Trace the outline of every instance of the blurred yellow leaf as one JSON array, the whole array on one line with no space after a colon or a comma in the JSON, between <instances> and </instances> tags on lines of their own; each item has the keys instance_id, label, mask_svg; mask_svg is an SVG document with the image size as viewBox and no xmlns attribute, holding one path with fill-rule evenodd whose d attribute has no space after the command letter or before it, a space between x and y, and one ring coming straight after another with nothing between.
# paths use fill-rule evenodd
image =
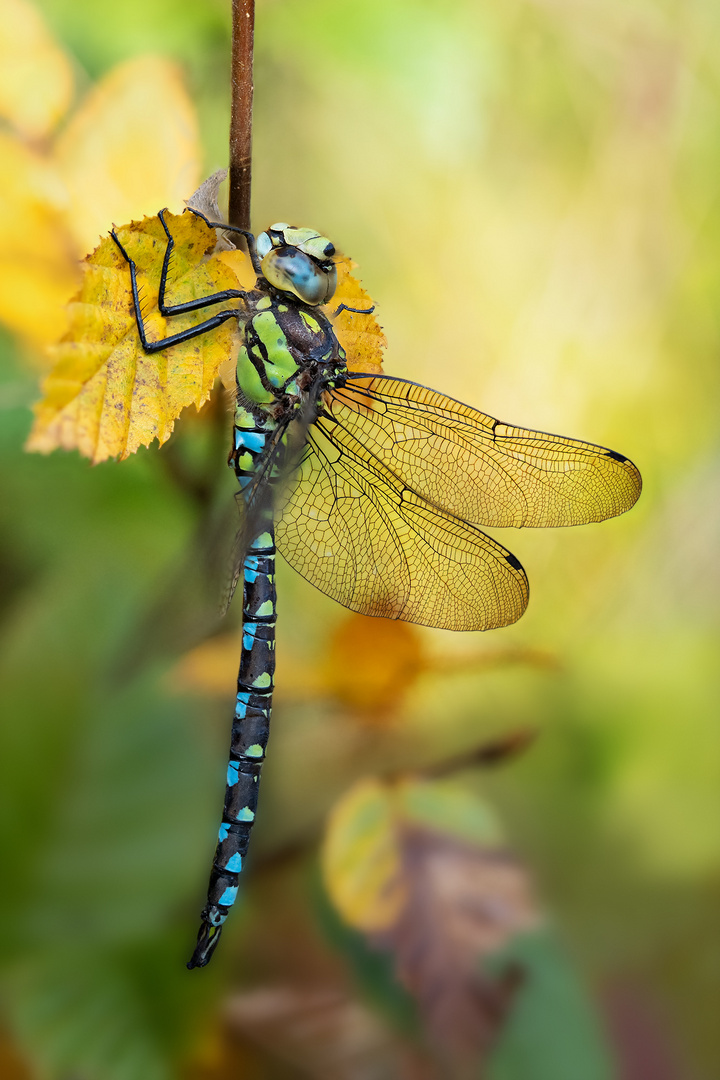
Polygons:
<instances>
[{"instance_id":1,"label":"blurred yellow leaf","mask_svg":"<svg viewBox=\"0 0 720 1080\"><path fill-rule=\"evenodd\" d=\"M350 925L367 932L388 929L399 915L408 894L407 881L403 880L402 849L404 833L409 829L418 830L429 829L453 842L468 844L484 854L503 848L503 836L497 817L485 802L452 779L430 781L412 778L395 781L364 778L350 788L335 805L328 820L322 855L324 881L329 894L339 912Z\"/></svg>"},{"instance_id":2,"label":"blurred yellow leaf","mask_svg":"<svg viewBox=\"0 0 720 1080\"><path fill-rule=\"evenodd\" d=\"M333 318L332 313L342 304L362 310L373 307L373 300L357 279L350 272L357 264L347 257L340 257L336 262L339 283L331 303L325 307L324 312L331 320L338 339L347 354L347 363L349 371L382 374L382 351L387 345L386 338L373 314L360 314L343 310L337 317Z\"/></svg>"},{"instance_id":3,"label":"blurred yellow leaf","mask_svg":"<svg viewBox=\"0 0 720 1080\"><path fill-rule=\"evenodd\" d=\"M213 637L186 653L172 671L170 676L169 685L181 693L188 691L226 697L228 689L236 677L242 642L240 633L230 633Z\"/></svg>"},{"instance_id":4,"label":"blurred yellow leaf","mask_svg":"<svg viewBox=\"0 0 720 1080\"><path fill-rule=\"evenodd\" d=\"M133 309L128 265L109 236L85 262L85 278L80 292L70 306L71 329L54 349L55 365L44 385L44 398L35 406L36 420L26 448L46 453L56 448L77 449L96 463L112 456L124 457L157 438L161 445L168 438L182 409L193 403L198 409L209 396L219 367L232 350L238 327L234 318L211 333L151 355L144 352L139 339ZM216 243L217 234L193 214L165 217L177 242L168 277L167 302L180 303L224 289L238 288L238 280L229 265L211 254ZM170 331L157 309L157 295L166 239L158 216L120 228L117 235L138 266L138 287L144 302L146 332L150 340L157 340L207 319L208 309L173 317Z\"/></svg>"},{"instance_id":5,"label":"blurred yellow leaf","mask_svg":"<svg viewBox=\"0 0 720 1080\"><path fill-rule=\"evenodd\" d=\"M24 0L0 0L3 31L0 35L0 109L20 134L0 133L0 321L38 347L58 339L68 326L65 304L80 282L79 256L91 248L113 219L121 221L156 211L170 200L177 203L195 185L199 152L196 116L174 65L157 57L134 60L115 68L88 96L55 145L41 149L29 141L47 135L68 106L72 91L71 64L53 42L36 10Z\"/></svg>"},{"instance_id":6,"label":"blurred yellow leaf","mask_svg":"<svg viewBox=\"0 0 720 1080\"><path fill-rule=\"evenodd\" d=\"M52 164L13 135L0 132L0 299L0 319L12 330L39 344L55 339L65 330L67 323L65 305L79 279L72 239L62 221L66 195L63 186Z\"/></svg>"},{"instance_id":7,"label":"blurred yellow leaf","mask_svg":"<svg viewBox=\"0 0 720 1080\"><path fill-rule=\"evenodd\" d=\"M216 635L186 652L168 674L167 686L171 691L181 693L192 693L227 698L228 690L236 678L242 644L240 630ZM276 688L275 702L278 698L278 688ZM298 664L298 671L302 670Z\"/></svg>"},{"instance_id":8,"label":"blurred yellow leaf","mask_svg":"<svg viewBox=\"0 0 720 1080\"><path fill-rule=\"evenodd\" d=\"M398 707L407 690L428 665L423 652L421 636L412 625L395 620L373 619L353 613L344 619L335 630L326 647L323 671L327 691L348 707L362 712L375 721L381 722Z\"/></svg>"},{"instance_id":9,"label":"blurred yellow leaf","mask_svg":"<svg viewBox=\"0 0 720 1080\"><path fill-rule=\"evenodd\" d=\"M37 9L25 0L0 0L0 114L20 133L30 139L38 139L48 135L67 111L73 94L73 76L71 62L54 40Z\"/></svg>"},{"instance_id":10,"label":"blurred yellow leaf","mask_svg":"<svg viewBox=\"0 0 720 1080\"><path fill-rule=\"evenodd\" d=\"M482 959L504 947L511 938L538 925L540 918L526 871L518 859L503 847L500 826L490 806L453 780L428 782L409 778L400 781L360 780L337 802L329 818L321 856L324 883L331 900L345 922L369 936L371 943L392 953L397 977L416 999L428 1030L452 1057L477 1056L489 1048L512 1000L518 981L518 972L510 969L493 978L483 972Z\"/></svg>"},{"instance_id":11,"label":"blurred yellow leaf","mask_svg":"<svg viewBox=\"0 0 720 1080\"><path fill-rule=\"evenodd\" d=\"M185 90L178 66L164 59L150 56L133 59L116 67L92 89L57 142L56 159L69 193L70 212L69 223L82 253L93 248L111 221L125 221L152 214L164 206L180 209L184 197L197 186L199 163L197 123L194 108Z\"/></svg>"},{"instance_id":12,"label":"blurred yellow leaf","mask_svg":"<svg viewBox=\"0 0 720 1080\"><path fill-rule=\"evenodd\" d=\"M330 898L345 921L363 932L377 932L388 929L394 924L405 902L405 894L401 877L400 853L395 832L391 787L373 778L360 780L336 803L329 817L321 855L323 878Z\"/></svg>"}]
</instances>

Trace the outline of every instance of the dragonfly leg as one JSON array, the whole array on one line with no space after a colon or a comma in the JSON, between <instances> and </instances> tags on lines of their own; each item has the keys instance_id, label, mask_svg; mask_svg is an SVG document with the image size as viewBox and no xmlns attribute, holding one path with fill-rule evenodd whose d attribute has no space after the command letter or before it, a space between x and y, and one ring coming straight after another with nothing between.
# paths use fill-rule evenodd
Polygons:
<instances>
[{"instance_id":1,"label":"dragonfly leg","mask_svg":"<svg viewBox=\"0 0 720 1080\"><path fill-rule=\"evenodd\" d=\"M167 211L164 209L157 214L162 224L168 241L166 246L158 293L158 308L163 316L170 316L198 310L213 304L233 299L244 299L248 296L246 290L226 290L215 293L180 304L168 305L165 301L165 294L170 261L175 242L166 222L164 216Z\"/></svg>"},{"instance_id":2,"label":"dragonfly leg","mask_svg":"<svg viewBox=\"0 0 720 1080\"><path fill-rule=\"evenodd\" d=\"M333 313L332 318L336 318L342 311L347 311L353 313L364 314L368 315L373 313L375 309L375 305L374 305L367 309L357 309L349 306L343 303L341 303Z\"/></svg>"},{"instance_id":3,"label":"dragonfly leg","mask_svg":"<svg viewBox=\"0 0 720 1080\"><path fill-rule=\"evenodd\" d=\"M228 232L235 232L241 235L245 238L253 268L257 274L262 274L260 260L257 253L254 234L248 230L222 222L215 222L210 220L200 211L192 207L187 207L187 212L190 212L201 218L209 227L219 229Z\"/></svg>"},{"instance_id":4,"label":"dragonfly leg","mask_svg":"<svg viewBox=\"0 0 720 1080\"><path fill-rule=\"evenodd\" d=\"M160 351L206 333L232 318L238 318L246 313L241 309L227 309L198 324L178 333L156 341L149 341L146 335L144 321L141 309L137 279L137 268L135 263L119 240L115 230L111 230L110 235L129 266L134 310L138 332L144 350L149 353ZM186 310L203 307L209 302L218 302L215 296L207 300L195 301L187 305L179 305L174 314L179 313L178 308ZM238 292L234 295L241 296L247 295Z\"/></svg>"}]
</instances>

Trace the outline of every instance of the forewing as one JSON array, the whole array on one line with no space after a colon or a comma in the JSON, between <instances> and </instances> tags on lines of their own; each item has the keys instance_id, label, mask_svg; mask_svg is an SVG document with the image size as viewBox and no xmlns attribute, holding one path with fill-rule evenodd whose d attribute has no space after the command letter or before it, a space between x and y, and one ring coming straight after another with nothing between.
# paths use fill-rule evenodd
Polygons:
<instances>
[{"instance_id":1,"label":"forewing","mask_svg":"<svg viewBox=\"0 0 720 1080\"><path fill-rule=\"evenodd\" d=\"M511 426L432 390L404 380L382 376L357 376L329 395L327 406L335 424L334 440L343 444L347 436L362 443L398 480L428 502L477 525L546 527L569 526L599 521L621 514L633 506L641 491L641 479L637 468L627 458L603 447L568 438Z\"/></svg>"},{"instance_id":2,"label":"forewing","mask_svg":"<svg viewBox=\"0 0 720 1080\"><path fill-rule=\"evenodd\" d=\"M363 425L356 430L358 414L353 410L352 423L340 427L325 414L310 427L303 459L281 504L276 527L276 545L291 566L323 592L350 609L366 614L456 630L482 630L507 625L519 619L528 602L528 583L520 563L500 545L473 526L431 504L417 492L402 484L366 443Z\"/></svg>"}]
</instances>

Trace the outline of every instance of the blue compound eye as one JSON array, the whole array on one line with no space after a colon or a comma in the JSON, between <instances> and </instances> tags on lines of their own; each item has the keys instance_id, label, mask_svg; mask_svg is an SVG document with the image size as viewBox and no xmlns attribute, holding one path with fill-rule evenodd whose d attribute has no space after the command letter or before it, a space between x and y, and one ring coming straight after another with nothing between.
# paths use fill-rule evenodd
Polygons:
<instances>
[{"instance_id":1,"label":"blue compound eye","mask_svg":"<svg viewBox=\"0 0 720 1080\"><path fill-rule=\"evenodd\" d=\"M264 276L269 283L279 290L292 293L307 304L315 306L325 303L332 297L336 286L337 276L334 264L322 267L307 255L295 247L286 246L272 249L262 258L261 268Z\"/></svg>"}]
</instances>

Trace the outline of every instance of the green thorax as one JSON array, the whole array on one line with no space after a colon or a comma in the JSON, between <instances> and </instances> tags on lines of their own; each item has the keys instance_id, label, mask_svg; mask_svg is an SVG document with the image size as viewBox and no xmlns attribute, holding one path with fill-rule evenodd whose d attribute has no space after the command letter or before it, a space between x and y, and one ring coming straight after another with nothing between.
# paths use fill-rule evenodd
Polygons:
<instances>
[{"instance_id":1,"label":"green thorax","mask_svg":"<svg viewBox=\"0 0 720 1080\"><path fill-rule=\"evenodd\" d=\"M245 325L243 343L239 351L237 365L237 384L242 395L251 406L259 406L262 412L278 404L291 409L318 377L330 378L345 371L345 354L338 342L328 318L317 309L282 296L258 291L251 296L253 314Z\"/></svg>"}]
</instances>

